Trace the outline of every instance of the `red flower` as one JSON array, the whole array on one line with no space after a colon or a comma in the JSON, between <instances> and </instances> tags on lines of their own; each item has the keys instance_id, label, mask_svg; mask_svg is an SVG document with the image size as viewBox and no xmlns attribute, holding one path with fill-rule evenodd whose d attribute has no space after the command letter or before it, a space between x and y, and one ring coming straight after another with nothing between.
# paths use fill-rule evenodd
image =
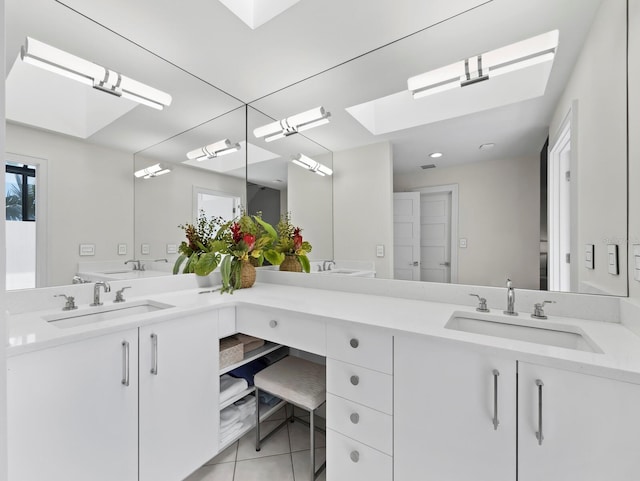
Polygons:
<instances>
[{"instance_id":1,"label":"red flower","mask_svg":"<svg viewBox=\"0 0 640 481\"><path fill-rule=\"evenodd\" d=\"M244 234L243 238L242 239L247 246L247 248L248 252L252 251L254 247L255 241L256 239L254 235L250 234Z\"/></svg>"},{"instance_id":2,"label":"red flower","mask_svg":"<svg viewBox=\"0 0 640 481\"><path fill-rule=\"evenodd\" d=\"M300 250L302 246L303 240L302 236L298 233L293 236L294 249L296 252ZM298 231L299 233L299 229L297 229Z\"/></svg>"},{"instance_id":3,"label":"red flower","mask_svg":"<svg viewBox=\"0 0 640 481\"><path fill-rule=\"evenodd\" d=\"M230 228L232 233L233 241L234 243L238 243L242 238L241 228L239 224L237 223L233 223Z\"/></svg>"}]
</instances>

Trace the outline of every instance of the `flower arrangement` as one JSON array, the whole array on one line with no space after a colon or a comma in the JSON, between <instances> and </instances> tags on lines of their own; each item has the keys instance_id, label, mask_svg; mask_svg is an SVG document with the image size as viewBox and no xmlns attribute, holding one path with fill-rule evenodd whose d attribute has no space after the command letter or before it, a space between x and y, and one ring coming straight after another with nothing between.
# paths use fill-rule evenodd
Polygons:
<instances>
[{"instance_id":1,"label":"flower arrangement","mask_svg":"<svg viewBox=\"0 0 640 481\"><path fill-rule=\"evenodd\" d=\"M272 265L281 265L288 256L293 257L301 266L304 272L310 272L310 264L307 255L313 249L309 242L303 240L301 228L292 224L290 212L282 215L275 229L277 236L272 248L265 251L264 256Z\"/></svg>"},{"instance_id":2,"label":"flower arrangement","mask_svg":"<svg viewBox=\"0 0 640 481\"><path fill-rule=\"evenodd\" d=\"M174 265L173 274L178 274L184 262L185 264L182 273L194 273L201 276L206 276L215 270L221 259L219 249L225 241L227 227L230 223L225 221L220 217L213 217L209 220L204 211L200 211L196 224L191 224L179 225L185 232L187 240L182 242L179 247L180 254Z\"/></svg>"}]
</instances>

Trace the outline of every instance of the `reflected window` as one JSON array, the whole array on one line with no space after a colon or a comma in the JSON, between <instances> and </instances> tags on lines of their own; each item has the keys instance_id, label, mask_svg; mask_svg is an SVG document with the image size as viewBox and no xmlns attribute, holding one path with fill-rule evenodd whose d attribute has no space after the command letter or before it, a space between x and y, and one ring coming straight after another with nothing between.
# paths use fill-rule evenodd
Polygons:
<instances>
[{"instance_id":1,"label":"reflected window","mask_svg":"<svg viewBox=\"0 0 640 481\"><path fill-rule=\"evenodd\" d=\"M20 164L6 163L5 184L6 221L35 221L35 207L36 203L35 192L35 187L36 171L34 166Z\"/></svg>"}]
</instances>

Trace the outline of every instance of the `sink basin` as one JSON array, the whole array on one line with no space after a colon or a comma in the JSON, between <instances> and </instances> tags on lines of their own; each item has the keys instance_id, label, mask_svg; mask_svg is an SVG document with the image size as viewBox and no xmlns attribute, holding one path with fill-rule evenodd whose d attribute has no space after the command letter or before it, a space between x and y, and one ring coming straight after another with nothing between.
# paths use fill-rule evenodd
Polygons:
<instances>
[{"instance_id":1,"label":"sink basin","mask_svg":"<svg viewBox=\"0 0 640 481\"><path fill-rule=\"evenodd\" d=\"M470 313L454 313L444 328L478 334L517 340L552 346L589 352L602 353L601 349L576 326L542 324L533 320L523 319L519 321L488 315L477 315Z\"/></svg>"},{"instance_id":2,"label":"sink basin","mask_svg":"<svg viewBox=\"0 0 640 481\"><path fill-rule=\"evenodd\" d=\"M142 300L134 302L124 302L120 304L114 304L92 307L70 311L66 311L62 313L43 317L46 321L59 328L69 328L111 320L155 311L170 308L174 306L149 300Z\"/></svg>"}]
</instances>

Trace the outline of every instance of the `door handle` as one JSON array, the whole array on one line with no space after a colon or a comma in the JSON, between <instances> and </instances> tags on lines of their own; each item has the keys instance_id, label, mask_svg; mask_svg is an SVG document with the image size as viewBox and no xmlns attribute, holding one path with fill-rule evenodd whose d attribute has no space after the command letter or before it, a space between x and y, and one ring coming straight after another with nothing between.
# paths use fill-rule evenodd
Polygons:
<instances>
[{"instance_id":1,"label":"door handle","mask_svg":"<svg viewBox=\"0 0 640 481\"><path fill-rule=\"evenodd\" d=\"M536 432L536 436L539 445L542 445L544 439L543 432L543 394L542 390L544 385L541 379L536 379L535 383L538 389L538 431Z\"/></svg>"},{"instance_id":2,"label":"door handle","mask_svg":"<svg viewBox=\"0 0 640 481\"><path fill-rule=\"evenodd\" d=\"M438 264L441 266L448 266L446 267L450 266L450 262L446 261L445 262Z\"/></svg>"},{"instance_id":3,"label":"door handle","mask_svg":"<svg viewBox=\"0 0 640 481\"><path fill-rule=\"evenodd\" d=\"M122 348L122 377L121 384L125 386L129 386L130 382L130 362L129 341L123 340L121 344Z\"/></svg>"},{"instance_id":4,"label":"door handle","mask_svg":"<svg viewBox=\"0 0 640 481\"><path fill-rule=\"evenodd\" d=\"M494 380L494 411L493 422L494 430L498 429L499 422L498 415L498 378L500 374L498 370L494 369L492 372Z\"/></svg>"},{"instance_id":5,"label":"door handle","mask_svg":"<svg viewBox=\"0 0 640 481\"><path fill-rule=\"evenodd\" d=\"M409 263L410 266L418 267L419 265L419 261L414 261Z\"/></svg>"},{"instance_id":6,"label":"door handle","mask_svg":"<svg viewBox=\"0 0 640 481\"><path fill-rule=\"evenodd\" d=\"M152 365L150 373L154 375L158 375L158 336L153 332L150 337L151 337L152 349Z\"/></svg>"}]
</instances>

